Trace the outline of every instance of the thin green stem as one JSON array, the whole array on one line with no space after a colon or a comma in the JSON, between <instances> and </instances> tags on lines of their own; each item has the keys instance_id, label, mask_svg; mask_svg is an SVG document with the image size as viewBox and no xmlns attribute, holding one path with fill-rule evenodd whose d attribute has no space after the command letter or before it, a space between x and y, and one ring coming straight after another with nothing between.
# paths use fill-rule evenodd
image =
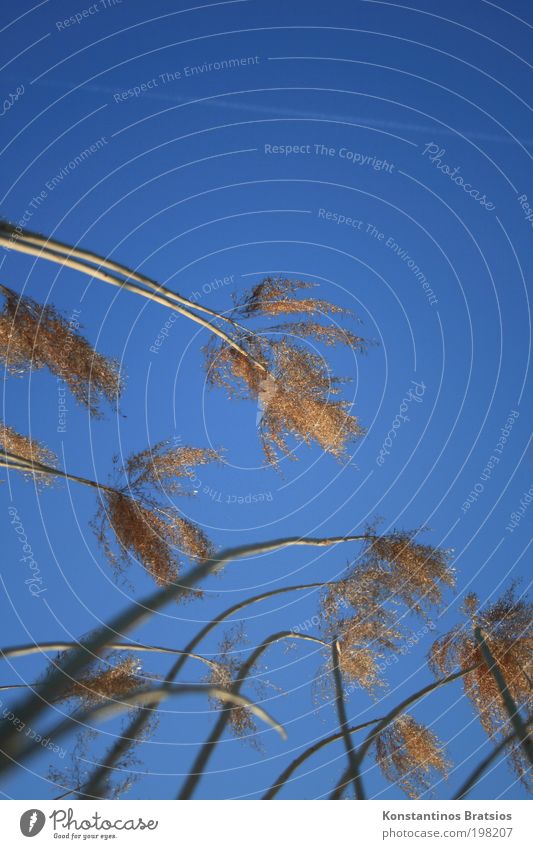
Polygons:
<instances>
[{"instance_id":1,"label":"thin green stem","mask_svg":"<svg viewBox=\"0 0 533 849\"><path fill-rule=\"evenodd\" d=\"M275 798L288 780L298 767L314 754L323 748L344 738L344 732L340 731L323 738L308 748L294 759L282 772L271 786L262 797L263 800L270 800ZM367 727L375 724L381 721L381 716L379 718L348 728L348 733L351 735Z\"/></svg>"},{"instance_id":2,"label":"thin green stem","mask_svg":"<svg viewBox=\"0 0 533 849\"><path fill-rule=\"evenodd\" d=\"M76 648L80 644L73 642L43 642L7 647L0 650L0 658L17 657L26 656L37 653L44 653L54 651L64 651ZM212 667L216 666L216 662L209 659L201 655L169 647L155 646L136 643L115 642L117 643L108 643L107 648L112 650L171 654L180 656L184 655L188 658L194 659Z\"/></svg>"},{"instance_id":3,"label":"thin green stem","mask_svg":"<svg viewBox=\"0 0 533 849\"><path fill-rule=\"evenodd\" d=\"M293 545L331 545L362 538L346 536L317 539L311 538L288 537L266 542L226 549L214 557L203 560L185 574L179 584L173 584L157 590L139 602L130 605L108 623L95 631L79 644L50 675L40 691L14 707L13 711L26 726L31 725L53 700L58 689L62 687L65 677L73 677L93 660L94 655L127 631L144 622L165 605L181 597L212 573L219 570L230 561L278 550ZM0 772L12 767L19 756L21 745L21 736L11 723L5 723L0 733L0 752L4 753L0 760Z\"/></svg>"},{"instance_id":4,"label":"thin green stem","mask_svg":"<svg viewBox=\"0 0 533 849\"><path fill-rule=\"evenodd\" d=\"M506 737L490 752L488 756L483 759L464 782L454 797L454 800L460 800L464 798L476 784L483 774L502 752L516 737L516 733L514 730ZM530 719L524 724L528 727L532 725L532 720Z\"/></svg>"},{"instance_id":5,"label":"thin green stem","mask_svg":"<svg viewBox=\"0 0 533 849\"><path fill-rule=\"evenodd\" d=\"M177 798L181 800L190 799L203 775L208 762L212 755L216 746L222 735L231 716L231 708L223 708L220 712L218 719L210 735L198 753ZM301 639L317 643L327 647L327 643L315 637L299 633L282 631L270 636L254 650L238 670L230 692L237 696L244 682L259 658L272 644L284 639Z\"/></svg>"},{"instance_id":6,"label":"thin green stem","mask_svg":"<svg viewBox=\"0 0 533 849\"><path fill-rule=\"evenodd\" d=\"M500 693L511 723L514 729L515 734L521 745L531 766L533 767L533 742L525 725L515 701L509 689L504 676L500 668L491 652L480 627L477 624L474 628L474 635L479 647L484 660L495 681Z\"/></svg>"},{"instance_id":7,"label":"thin green stem","mask_svg":"<svg viewBox=\"0 0 533 849\"><path fill-rule=\"evenodd\" d=\"M94 707L65 718L55 726L47 733L47 737L55 742L71 731L74 724L85 726L89 721L94 722L104 719L108 719L136 707L150 710L149 705L155 699L165 699L175 695L204 694L235 706L244 707L275 730L285 740L286 734L282 726L264 709L245 697L222 688L210 685L188 684L186 685L175 685L169 688L142 689L120 697L120 700L108 700L105 704ZM40 744L33 739L21 745L17 758L24 760L40 749Z\"/></svg>"},{"instance_id":8,"label":"thin green stem","mask_svg":"<svg viewBox=\"0 0 533 849\"><path fill-rule=\"evenodd\" d=\"M108 284L141 296L147 299L160 304L186 317L210 331L236 350L261 371L268 374L266 367L258 361L229 335L215 325L163 294L148 290L137 284L110 274L96 267L90 266L73 258L68 255L55 252L19 239L13 241L0 235L0 246L23 253L36 256L83 273L92 278L99 279Z\"/></svg>"},{"instance_id":9,"label":"thin green stem","mask_svg":"<svg viewBox=\"0 0 533 849\"><path fill-rule=\"evenodd\" d=\"M366 799L360 773L360 769L365 756L378 735L397 719L409 707L436 690L463 677L477 667L473 666L453 674L430 684L405 699L388 713L367 736L356 753L358 769L358 779L357 798L361 800ZM329 799L339 799L351 777L349 770L344 772Z\"/></svg>"},{"instance_id":10,"label":"thin green stem","mask_svg":"<svg viewBox=\"0 0 533 849\"><path fill-rule=\"evenodd\" d=\"M335 686L336 696L336 705L339 722L339 727L343 737L348 760L348 769L351 779L354 783L354 788L357 789L356 777L358 772L358 765L348 724L348 719L344 697L342 675L340 664L341 648L338 640L335 638L332 642L331 650L332 652L332 669Z\"/></svg>"}]
</instances>

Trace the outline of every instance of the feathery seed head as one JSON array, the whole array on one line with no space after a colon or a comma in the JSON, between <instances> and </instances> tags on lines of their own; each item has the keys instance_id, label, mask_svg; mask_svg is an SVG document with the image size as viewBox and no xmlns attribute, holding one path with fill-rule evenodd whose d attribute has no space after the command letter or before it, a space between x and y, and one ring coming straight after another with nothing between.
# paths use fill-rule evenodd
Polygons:
<instances>
[{"instance_id":1,"label":"feathery seed head","mask_svg":"<svg viewBox=\"0 0 533 849\"><path fill-rule=\"evenodd\" d=\"M116 402L122 390L122 380L117 363L96 352L87 340L76 331L78 324L65 320L52 305L43 306L29 297L20 296L5 286L1 286L0 290L5 300L3 309L0 313L0 358L4 361L9 372L19 374L31 368L36 370L47 366L53 374L65 381L77 401L86 406L92 415L98 416L100 400L105 397L111 404Z\"/></svg>"},{"instance_id":2,"label":"feathery seed head","mask_svg":"<svg viewBox=\"0 0 533 849\"><path fill-rule=\"evenodd\" d=\"M114 662L109 658L85 674L77 680L69 681L59 696L57 701L65 701L76 697L88 706L109 699L118 699L122 696L139 689L145 685L145 679L142 674L142 665L139 658L131 655L126 657L119 656Z\"/></svg>"},{"instance_id":3,"label":"feathery seed head","mask_svg":"<svg viewBox=\"0 0 533 849\"><path fill-rule=\"evenodd\" d=\"M320 610L327 639L338 638L341 649L340 666L344 674L372 694L385 683L380 674L380 660L390 652L396 651L400 642L406 635L397 608L402 605L419 616L423 611L423 602L437 604L442 597L438 580L448 585L453 579L446 569L447 553L433 547L413 543L414 532L396 532L392 535L377 537L373 528L369 528L362 556L342 579L329 585L322 594ZM427 576L420 570L429 563Z\"/></svg>"},{"instance_id":4,"label":"feathery seed head","mask_svg":"<svg viewBox=\"0 0 533 849\"><path fill-rule=\"evenodd\" d=\"M219 646L219 652L214 664L211 668L207 679L210 684L221 688L230 691L234 683L240 664L241 649L246 640L242 624L226 630ZM253 715L247 707L241 706L229 707L229 724L234 734L238 737L244 737L254 734L258 729ZM228 709L228 705L217 699L212 699L216 707Z\"/></svg>"},{"instance_id":5,"label":"feathery seed head","mask_svg":"<svg viewBox=\"0 0 533 849\"><path fill-rule=\"evenodd\" d=\"M237 311L246 317L261 315L274 316L284 314L304 313L309 315L320 314L348 314L347 310L323 300L311 298L300 299L295 297L295 293L303 289L307 290L315 287L315 284L298 280L294 280L278 277L266 277L249 291L237 305Z\"/></svg>"},{"instance_id":6,"label":"feathery seed head","mask_svg":"<svg viewBox=\"0 0 533 849\"><path fill-rule=\"evenodd\" d=\"M125 466L130 490L138 492L145 486L155 486L163 488L169 494L186 494L186 487L183 483L195 476L193 467L221 460L221 453L211 449L202 449L189 446L173 446L170 441L165 440L141 452L134 454L128 459Z\"/></svg>"},{"instance_id":7,"label":"feathery seed head","mask_svg":"<svg viewBox=\"0 0 533 849\"><path fill-rule=\"evenodd\" d=\"M54 453L44 445L35 440L22 435L15 430L4 423L0 419L0 459L2 459L2 450L9 453L14 454L30 462L34 462L53 467L58 463L58 459ZM25 476L30 477L36 476L39 484L48 485L54 481L53 475L46 473L41 473L35 467L32 471L22 472ZM9 462L9 458L5 459Z\"/></svg>"},{"instance_id":8,"label":"feathery seed head","mask_svg":"<svg viewBox=\"0 0 533 849\"><path fill-rule=\"evenodd\" d=\"M410 798L417 798L429 788L432 769L446 777L451 766L444 756L443 747L436 735L409 715L402 714L375 738L376 761L386 778L390 781L398 784Z\"/></svg>"},{"instance_id":9,"label":"feathery seed head","mask_svg":"<svg viewBox=\"0 0 533 849\"><path fill-rule=\"evenodd\" d=\"M183 517L173 507L166 507L164 511L154 506L148 506L135 499L118 492L105 492L94 524L98 539L112 565L120 572L136 559L160 586L164 586L177 580L181 564L179 553L195 559L205 559L213 553L211 544L201 529ZM118 554L112 539L118 543Z\"/></svg>"},{"instance_id":10,"label":"feathery seed head","mask_svg":"<svg viewBox=\"0 0 533 849\"><path fill-rule=\"evenodd\" d=\"M528 716L533 715L533 694L531 684L533 676L533 604L522 598L517 598L517 585L515 581L500 598L481 609L476 594L470 594L465 600L463 609L470 621L472 630L459 625L435 641L430 651L429 662L436 675L448 675L457 669L475 668L462 678L465 692L479 716L483 728L490 737L505 736L510 732L509 717L498 686L492 673L485 661L480 648L473 634L473 628L477 625L481 627L485 643L504 677L508 689L518 708ZM523 751L519 744L512 743L508 752L510 763L521 780L526 784L528 768Z\"/></svg>"}]
</instances>

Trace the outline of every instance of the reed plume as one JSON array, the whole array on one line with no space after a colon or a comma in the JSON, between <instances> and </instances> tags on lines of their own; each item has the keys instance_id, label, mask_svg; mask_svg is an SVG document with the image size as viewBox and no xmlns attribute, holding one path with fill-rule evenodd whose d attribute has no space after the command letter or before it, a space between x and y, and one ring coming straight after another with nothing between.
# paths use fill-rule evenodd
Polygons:
<instances>
[{"instance_id":1,"label":"reed plume","mask_svg":"<svg viewBox=\"0 0 533 849\"><path fill-rule=\"evenodd\" d=\"M19 295L7 287L0 284L0 292L4 297L4 305L0 317L0 358L4 361L7 371L12 374L21 374L31 369L38 370L47 367L52 373L65 382L78 402L87 407L93 416L100 416L100 405L103 398L114 405L122 391L123 383L118 363L95 351L87 339L77 332L79 325L76 319L68 321L51 305L43 306L31 298Z\"/></svg>"},{"instance_id":2,"label":"reed plume","mask_svg":"<svg viewBox=\"0 0 533 849\"><path fill-rule=\"evenodd\" d=\"M260 409L259 432L264 454L269 463L276 466L282 456L295 458L289 440L301 441L306 445L316 442L326 452L339 459L344 458L349 441L363 434L364 430L349 411L350 403L336 398L341 380L331 375L328 366L321 357L283 339L275 341L263 339L253 339L254 356L265 364L266 373L260 373L238 352L217 341L211 343L205 349L208 380L213 385L225 388L231 397L257 400Z\"/></svg>"},{"instance_id":3,"label":"reed plume","mask_svg":"<svg viewBox=\"0 0 533 849\"><path fill-rule=\"evenodd\" d=\"M369 528L362 555L341 580L329 584L322 594L320 610L324 630L330 638L337 636L340 648L340 668L346 678L372 694L386 684L380 673L380 661L390 652L396 652L406 632L398 608L420 616L430 604L437 605L442 601L443 587L453 586L454 578L449 562L450 551L415 542L416 531L395 531L389 535L378 536Z\"/></svg>"},{"instance_id":4,"label":"reed plume","mask_svg":"<svg viewBox=\"0 0 533 849\"><path fill-rule=\"evenodd\" d=\"M43 464L47 466L54 466L58 461L56 455L46 446L38 441L19 433L0 420L0 464L7 468L11 465L28 478L35 478L39 484L48 485L52 483L54 479L52 475L41 472L36 464ZM14 461L10 462L9 455L14 455L18 460L18 465L13 465Z\"/></svg>"},{"instance_id":5,"label":"reed plume","mask_svg":"<svg viewBox=\"0 0 533 849\"><path fill-rule=\"evenodd\" d=\"M457 667L464 669L475 666L463 679L465 692L477 713L485 732L492 738L500 738L508 736L510 717L501 690L474 634L476 628L481 627L486 644L504 679L507 688L518 709L524 711L529 718L533 713L533 696L531 682L533 671L533 605L523 598L517 598L517 584L513 583L500 598L480 609L478 597L474 594L467 595L463 608L472 629L457 625L446 634L435 641L430 652L429 663L436 674L446 674ZM527 788L530 766L522 744L527 743L519 739L512 741L507 750L510 765Z\"/></svg>"},{"instance_id":6,"label":"reed plume","mask_svg":"<svg viewBox=\"0 0 533 849\"><path fill-rule=\"evenodd\" d=\"M352 316L350 311L322 299L298 296L300 291L313 288L316 284L279 277L267 277L249 291L235 304L233 315L218 313L183 297L139 273L93 252L46 238L4 221L0 223L0 245L66 266L153 301L173 310L206 328L213 337L205 349L209 382L229 388L232 397L252 397L261 402L262 412L260 432L263 449L269 463L277 465L279 458L292 455L287 439L294 438L308 444L316 441L323 450L337 458L345 456L348 443L365 431L349 411L349 402L331 399L338 393L339 379L329 374L329 369L320 359L288 343L287 334L301 338L310 337L328 345L344 342L357 351L365 350L365 341L348 330L320 325L313 317ZM300 314L304 319L277 331L283 335L279 343L267 342L263 333L244 328L238 319ZM215 323L197 315L197 311L209 314ZM229 333L220 327L221 322L229 326Z\"/></svg>"},{"instance_id":7,"label":"reed plume","mask_svg":"<svg viewBox=\"0 0 533 849\"><path fill-rule=\"evenodd\" d=\"M276 316L285 314L326 315L338 314L351 315L349 311L327 301L314 298L299 298L295 296L299 291L316 288L316 284L299 280L268 276L246 292L236 304L235 312L245 317L259 316Z\"/></svg>"},{"instance_id":8,"label":"reed plume","mask_svg":"<svg viewBox=\"0 0 533 849\"><path fill-rule=\"evenodd\" d=\"M357 335L341 326L335 325L324 325L310 321L301 321L297 322L288 322L269 328L269 332L302 338L311 338L318 342L330 347L334 347L340 344L345 345L358 353L366 353L369 344L367 340Z\"/></svg>"},{"instance_id":9,"label":"reed plume","mask_svg":"<svg viewBox=\"0 0 533 849\"><path fill-rule=\"evenodd\" d=\"M432 771L436 771L446 778L450 767L444 753L443 746L436 735L408 714L403 714L375 737L375 748L376 762L387 779L399 785L410 798L418 798L429 789Z\"/></svg>"},{"instance_id":10,"label":"reed plume","mask_svg":"<svg viewBox=\"0 0 533 849\"><path fill-rule=\"evenodd\" d=\"M131 655L124 657L119 655L118 657L110 657L96 664L78 679L72 679L68 681L58 695L56 701L60 702L75 699L86 706L91 706L110 699L117 699L141 688L146 684L145 676L142 675L142 665L139 658Z\"/></svg>"},{"instance_id":11,"label":"reed plume","mask_svg":"<svg viewBox=\"0 0 533 849\"><path fill-rule=\"evenodd\" d=\"M163 487L167 493L178 494L184 494L188 492L186 485L195 475L195 467L221 460L221 453L211 449L202 449L189 446L173 446L169 440L161 441L145 450L130 456L125 465L129 489L139 493L145 485Z\"/></svg>"},{"instance_id":12,"label":"reed plume","mask_svg":"<svg viewBox=\"0 0 533 849\"><path fill-rule=\"evenodd\" d=\"M153 503L144 503L121 492L105 492L95 518L92 524L98 540L111 564L119 574L137 559L159 586L175 582L180 572L181 562L178 552L195 559L205 559L213 552L212 545L200 528L180 515L177 509L167 506L163 510Z\"/></svg>"},{"instance_id":13,"label":"reed plume","mask_svg":"<svg viewBox=\"0 0 533 849\"><path fill-rule=\"evenodd\" d=\"M76 739L73 745L69 746L68 759L61 769L52 764L48 770L47 779L62 791L55 799L64 799L73 794L82 793L90 775L90 765L98 756L91 750L98 733L92 729L87 729L76 734ZM116 763L116 771L107 775L102 785L99 798L112 799L119 799L133 786L136 776L132 769L139 763L134 750L137 741L132 741L126 750L122 758Z\"/></svg>"},{"instance_id":14,"label":"reed plume","mask_svg":"<svg viewBox=\"0 0 533 849\"><path fill-rule=\"evenodd\" d=\"M231 691L235 681L240 665L239 656L243 646L246 641L242 624L226 630L218 646L218 654L206 680L211 684L225 690ZM228 709L228 724L235 736L240 738L249 737L257 732L257 726L254 716L246 706L234 706ZM211 699L215 707L219 709L226 707L220 700Z\"/></svg>"},{"instance_id":15,"label":"reed plume","mask_svg":"<svg viewBox=\"0 0 533 849\"><path fill-rule=\"evenodd\" d=\"M125 474L126 482L121 488L105 488L93 527L110 563L120 572L137 559L160 586L175 582L179 574L181 563L180 554L197 561L208 559L214 552L213 546L201 528L185 517L172 505L161 506L158 499L163 488L168 493L184 495L188 492L187 484L193 476L193 466L220 460L220 454L210 449L200 449L187 446L176 447L165 441L131 456L120 471Z\"/></svg>"},{"instance_id":16,"label":"reed plume","mask_svg":"<svg viewBox=\"0 0 533 849\"><path fill-rule=\"evenodd\" d=\"M114 471L127 479L122 485L110 486L54 468L57 458L43 446L0 423L0 464L47 483L59 476L98 490L100 497L97 513L91 525L109 561L118 575L137 559L160 586L175 582L181 565L180 554L197 561L207 560L214 552L213 546L201 528L185 517L171 504L163 506L159 503L163 484L169 492L182 495L187 493L186 484L193 476L191 463L200 464L220 459L220 454L210 449L203 450L186 446L174 447L168 442L161 442L152 448L134 455L127 460L123 468L117 466Z\"/></svg>"}]
</instances>

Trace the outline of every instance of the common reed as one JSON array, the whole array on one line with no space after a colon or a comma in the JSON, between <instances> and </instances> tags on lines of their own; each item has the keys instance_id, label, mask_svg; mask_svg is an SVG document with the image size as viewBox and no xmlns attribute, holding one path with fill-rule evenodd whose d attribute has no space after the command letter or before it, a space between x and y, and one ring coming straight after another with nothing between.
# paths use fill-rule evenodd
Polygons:
<instances>
[{"instance_id":1,"label":"common reed","mask_svg":"<svg viewBox=\"0 0 533 849\"><path fill-rule=\"evenodd\" d=\"M16 468L27 475L32 475L32 464L42 464L52 466L58 462L55 454L45 445L30 437L23 435L0 420L0 463L7 467L11 455L14 464L18 460L20 466L28 466L27 470ZM37 468L35 472L41 482L50 483L53 479L53 475L47 475L43 472L41 476Z\"/></svg>"},{"instance_id":2,"label":"common reed","mask_svg":"<svg viewBox=\"0 0 533 849\"><path fill-rule=\"evenodd\" d=\"M209 559L213 553L213 546L201 528L195 523L181 514L173 504L161 505L161 497L167 492L184 496L191 489L186 487L192 476L191 463L201 464L220 459L220 455L211 449L204 450L186 446L175 447L168 442L161 442L152 448L133 455L122 465L116 464L115 475L123 481L112 486L66 472L52 465L55 458L47 448L4 425L0 425L0 465L49 483L59 477L96 489L100 497L96 517L91 523L97 539L115 572L119 575L136 561L140 562L148 574L161 586L174 582L178 578L183 556L196 561Z\"/></svg>"},{"instance_id":3,"label":"common reed","mask_svg":"<svg viewBox=\"0 0 533 849\"><path fill-rule=\"evenodd\" d=\"M276 466L281 457L294 457L293 440L309 445L314 442L324 451L339 459L345 456L350 442L364 433L347 400L337 398L343 381L332 374L326 361L293 341L311 337L327 346L343 342L359 353L366 349L365 339L336 324L322 324L316 319L353 318L349 310L321 298L299 297L300 292L315 288L317 284L279 277L267 277L236 301L233 311L218 313L198 303L194 303L132 269L87 250L30 232L4 221L0 223L0 246L32 255L63 265L153 301L177 312L207 329L212 337L206 348L206 367L210 384L225 387L233 398L255 398L262 408L259 431L266 460ZM274 340L266 328L243 327L243 321L265 317L271 319L280 315L303 316L302 320L272 327L279 339ZM214 321L203 318L197 312L207 313ZM100 373L101 391L106 383Z\"/></svg>"},{"instance_id":4,"label":"common reed","mask_svg":"<svg viewBox=\"0 0 533 849\"><path fill-rule=\"evenodd\" d=\"M443 746L435 734L408 714L402 714L375 738L376 761L384 775L388 780L399 785L410 798L418 798L430 789L430 780L433 770L447 778L450 766L445 756Z\"/></svg>"},{"instance_id":5,"label":"common reed","mask_svg":"<svg viewBox=\"0 0 533 849\"><path fill-rule=\"evenodd\" d=\"M116 465L114 482L105 484L58 469L56 457L43 445L3 424L0 436L0 464L38 481L69 480L95 488L100 500L95 529L109 559L120 571L138 560L160 588L61 654L33 695L13 708L20 721L33 724L49 703L74 703L76 711L51 729L54 737L68 735L76 723L93 722L128 711L130 719L95 770L70 781L70 791L82 798L99 798L112 792L112 778L125 767L163 699L192 693L208 696L219 710L216 724L197 756L180 795L191 796L227 726L239 736L254 736L256 716L284 734L278 723L239 691L250 685L260 657L278 641L307 640L331 656L327 669L334 674L339 729L300 754L273 785L277 793L300 763L322 747L344 741L348 764L332 795L337 799L351 782L359 799L365 798L361 766L371 748L385 776L413 798L427 792L433 770L445 776L448 765L437 737L404 711L437 689L462 678L487 732L508 748L523 778L530 744L522 729L530 726L531 631L524 631L532 611L511 593L481 612L475 596L466 602L472 632L457 628L434 646L432 668L446 676L410 695L385 716L354 726L349 723L347 695L360 688L373 696L383 684L380 661L401 648L409 616L425 617L442 603L444 592L455 584L450 551L416 542L416 532L395 531L380 536L373 528L354 536L315 538L289 537L216 553L203 531L168 500L191 492L195 466L221 459L217 451L159 443ZM86 250L4 224L0 226L0 245L54 262L178 312L210 333L205 364L210 382L224 389L233 398L252 399L258 406L258 428L266 459L273 466L295 455L298 444L314 445L338 459L346 458L351 441L365 433L341 392L345 381L334 374L317 346L327 349L343 344L356 354L366 351L367 341L340 323L355 319L345 308L314 296L313 283L281 277L266 277L235 302L233 311L222 314L187 299L124 265ZM132 646L122 647L116 636L146 620L165 605L198 590L201 581L231 561L296 545L330 546L350 541L360 542L363 551L340 580L275 589L238 602L202 627L182 649L138 646L138 651L165 651L178 656L160 686L148 687ZM98 353L58 311L0 286L4 304L0 319L0 355L9 374L48 367L95 416L103 401L115 402L123 384L117 364ZM312 588L321 590L322 636L292 631L273 633L238 664L236 634L226 634L214 661L194 653L194 648L212 630L239 610L281 593ZM4 724L0 737L2 770L33 755L38 745ZM173 683L189 658L199 660L210 669L208 684ZM5 657L26 654L28 646L4 650ZM123 648L129 655L101 656L114 647ZM356 732L373 727L358 746ZM182 557L194 562L182 576ZM358 685L345 691L345 683Z\"/></svg>"},{"instance_id":6,"label":"common reed","mask_svg":"<svg viewBox=\"0 0 533 849\"><path fill-rule=\"evenodd\" d=\"M140 689L146 685L146 679L140 659L134 655L124 656L120 655L116 656L111 655L104 659L97 661L77 679L73 678L66 679L63 687L57 694L56 701L66 701L74 699L88 707L110 699L118 699L122 696ZM61 661L61 655L52 662L54 667Z\"/></svg>"},{"instance_id":7,"label":"common reed","mask_svg":"<svg viewBox=\"0 0 533 849\"><path fill-rule=\"evenodd\" d=\"M328 585L322 594L320 611L326 636L338 638L340 648L340 666L344 676L372 694L385 684L380 669L381 660L389 653L397 651L406 634L408 613L420 616L432 606L437 606L442 602L443 590L454 585L454 574L450 562L451 551L414 541L418 531L395 531L389 534L377 535L374 528L369 528L364 542L362 554L341 579Z\"/></svg>"},{"instance_id":8,"label":"common reed","mask_svg":"<svg viewBox=\"0 0 533 849\"><path fill-rule=\"evenodd\" d=\"M315 442L326 452L338 459L345 457L349 441L364 434L364 429L350 412L350 403L337 397L341 380L333 376L324 360L316 354L283 339L272 341L253 339L253 349L256 357L265 364L265 374L260 374L240 353L217 341L205 347L208 381L213 385L225 388L231 398L254 399L260 407L259 432L265 457L271 465L277 466L281 457L294 458L294 442L309 445Z\"/></svg>"},{"instance_id":9,"label":"common reed","mask_svg":"<svg viewBox=\"0 0 533 849\"><path fill-rule=\"evenodd\" d=\"M533 751L529 734L523 730L520 712L524 712L527 718L533 714L533 693L531 682L533 675L533 605L524 597L518 596L518 585L514 582L498 599L481 607L478 598L473 592L466 597L463 608L469 625L460 624L435 641L430 651L429 664L436 674L445 674L456 668L475 667L463 678L465 692L477 713L484 729L491 738L498 739L507 736L516 718L522 727L508 747L507 753L510 764L522 782L527 786L531 778L527 776L533 765L532 755ZM475 637L478 629L482 632L482 642ZM513 707L509 708L506 692L511 697ZM483 642L488 649L490 661L483 649ZM494 665L501 676L499 680Z\"/></svg>"},{"instance_id":10,"label":"common reed","mask_svg":"<svg viewBox=\"0 0 533 849\"><path fill-rule=\"evenodd\" d=\"M229 691L234 684L240 666L239 657L246 640L242 624L231 628L227 629L219 643L217 655L214 659L214 663L206 680L210 683ZM250 711L245 707L236 706L228 708L228 724L234 734L238 737L252 739L257 729L256 721ZM214 706L220 708L224 707L218 700L214 700Z\"/></svg>"},{"instance_id":11,"label":"common reed","mask_svg":"<svg viewBox=\"0 0 533 849\"><path fill-rule=\"evenodd\" d=\"M123 382L118 363L95 351L87 339L78 332L78 322L68 321L51 305L42 305L33 299L16 293L4 285L0 285L0 293L4 298L4 304L0 316L0 357L10 374L21 374L30 370L38 370L46 367L57 377L64 381L78 402L87 407L93 416L101 415L100 406L103 399L115 405L123 389Z\"/></svg>"}]
</instances>

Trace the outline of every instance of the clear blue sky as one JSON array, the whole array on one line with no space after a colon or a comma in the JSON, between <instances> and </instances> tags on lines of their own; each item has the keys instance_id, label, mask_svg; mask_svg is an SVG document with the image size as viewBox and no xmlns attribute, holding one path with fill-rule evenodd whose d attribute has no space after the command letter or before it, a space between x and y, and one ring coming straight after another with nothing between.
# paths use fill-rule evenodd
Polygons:
<instances>
[{"instance_id":1,"label":"clear blue sky","mask_svg":"<svg viewBox=\"0 0 533 849\"><path fill-rule=\"evenodd\" d=\"M424 660L433 636L456 622L465 591L493 599L511 578L530 575L528 512L513 533L506 527L532 482L528 369L532 326L526 287L531 274L533 229L519 198L533 205L531 97L531 7L525 0L498 3L424 0L416 6L351 0L314 3L244 0L200 5L164 0L97 3L21 1L2 16L2 99L20 92L2 117L2 215L16 222L26 214L27 227L114 257L215 309L227 309L237 294L269 272L320 282L320 295L357 311L364 335L381 343L360 359L337 351L331 356L337 371L354 379L345 390L368 433L344 468L314 448L298 448L298 463L283 463L283 477L262 465L254 403L233 403L205 386L201 350L208 336L179 318L156 355L149 350L169 315L162 307L15 252L3 257L2 282L80 316L86 334L99 350L122 360L129 378L120 413L95 422L69 397L65 432L58 432L58 386L45 371L3 382L3 414L9 424L46 442L72 472L105 480L114 454L126 455L160 439L180 437L185 444L225 446L227 465L202 470L199 496L180 505L221 547L291 534L349 534L378 513L386 528L428 526L427 541L455 548L459 592L402 662L390 665L390 689L375 703L359 690L348 702L353 723L378 715L431 679ZM116 584L88 526L96 503L91 491L65 484L36 496L32 486L13 476L2 488L2 645L79 637L152 589L140 566L131 572L131 586ZM288 743L264 731L262 754L229 736L221 743L198 793L203 797L258 797L297 751L336 728L334 707L314 704L310 688L321 658L305 644L288 653L280 646L269 653L267 708L288 726ZM343 571L352 553L348 548L326 551L290 550L230 566L201 604L167 608L134 636L141 641L181 647L201 623L239 599L278 585L331 579ZM203 702L194 698L167 703L154 739L140 749L142 775L130 793L135 798L172 798L214 719ZM490 746L458 684L413 710L447 742L455 766L448 782L436 785L435 794L448 798ZM249 650L270 633L305 622L316 610L315 594L295 594L254 609L246 622ZM327 793L345 765L341 743L310 760L285 790L286 798L315 798ZM46 753L19 770L2 792L14 798L51 798L59 792L45 777L52 757ZM30 596L7 508L17 507L46 584L46 603ZM522 789L504 763L497 764L472 795L478 798L522 798ZM382 466L376 459L413 380L425 386L421 403L413 403ZM32 682L44 666L36 657L3 662L1 683ZM483 481L482 474L511 412L519 412L498 464ZM380 798L402 798L368 762L367 792ZM149 673L164 674L169 661L154 655L144 663ZM440 160L472 187L473 197L438 166ZM97 149L73 169L68 163L100 139ZM119 724L107 723L103 739L111 742ZM191 662L185 677L197 681L202 672ZM484 487L467 510L461 509L473 489ZM299 153L271 152L275 146L298 146ZM236 67L216 66L231 59L247 60ZM200 649L216 652L217 636Z\"/></svg>"}]
</instances>

